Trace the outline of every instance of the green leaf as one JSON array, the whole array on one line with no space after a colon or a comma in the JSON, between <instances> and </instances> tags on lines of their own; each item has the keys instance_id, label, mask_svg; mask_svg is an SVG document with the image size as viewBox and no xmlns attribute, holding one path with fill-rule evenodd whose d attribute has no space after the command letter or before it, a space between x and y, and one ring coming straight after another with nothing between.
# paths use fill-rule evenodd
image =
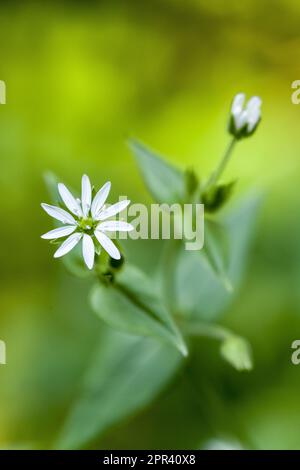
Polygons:
<instances>
[{"instance_id":1,"label":"green leaf","mask_svg":"<svg viewBox=\"0 0 300 470\"><path fill-rule=\"evenodd\" d=\"M223 224L209 219L205 219L205 240L203 248L200 253L200 256L204 256L209 265L215 274L217 275L227 291L232 291L232 285L227 273L228 263L229 240L228 239L228 228Z\"/></svg>"},{"instance_id":2,"label":"green leaf","mask_svg":"<svg viewBox=\"0 0 300 470\"><path fill-rule=\"evenodd\" d=\"M129 143L130 148L135 156L136 161L138 165L145 183L154 200L160 203L165 203L169 204L185 202L186 197L185 180L184 174L179 169L168 163L154 152L142 144L134 140L130 140Z\"/></svg>"},{"instance_id":3,"label":"green leaf","mask_svg":"<svg viewBox=\"0 0 300 470\"><path fill-rule=\"evenodd\" d=\"M220 351L223 358L239 371L246 370L251 370L253 366L252 361L252 353L250 345L247 340L239 336L233 335L225 339L221 345Z\"/></svg>"},{"instance_id":4,"label":"green leaf","mask_svg":"<svg viewBox=\"0 0 300 470\"><path fill-rule=\"evenodd\" d=\"M176 347L183 355L187 355L187 350L181 334L172 318L155 289L150 279L143 273L135 267L126 264L113 283L107 285L103 284L99 284L93 289L91 297L91 305L96 314L104 321L112 327L132 334L148 336L156 336Z\"/></svg>"},{"instance_id":5,"label":"green leaf","mask_svg":"<svg viewBox=\"0 0 300 470\"><path fill-rule=\"evenodd\" d=\"M205 192L201 196L201 201L205 206L205 212L214 212L220 209L228 201L232 194L236 182L234 181L226 184L219 184L214 186Z\"/></svg>"},{"instance_id":6,"label":"green leaf","mask_svg":"<svg viewBox=\"0 0 300 470\"><path fill-rule=\"evenodd\" d=\"M81 392L69 414L61 433L56 447L63 449L81 448L94 438L98 437L111 426L135 412L139 411L151 402L177 371L182 361L180 354L173 348L152 338L144 338L131 336L109 329L105 334L82 386Z\"/></svg>"},{"instance_id":7,"label":"green leaf","mask_svg":"<svg viewBox=\"0 0 300 470\"><path fill-rule=\"evenodd\" d=\"M173 305L176 306L178 314L205 319L215 319L227 309L233 298L233 292L228 291L224 285L224 283L213 271L208 265L205 259L196 252L185 251L182 243L181 246L173 279L174 286L173 291ZM230 282L234 288L234 294L241 282L246 265L247 258L251 240L253 236L256 219L261 195L257 195L251 194L243 200L223 217L223 222L224 226L228 232L228 250L226 268L226 274Z\"/></svg>"}]
</instances>

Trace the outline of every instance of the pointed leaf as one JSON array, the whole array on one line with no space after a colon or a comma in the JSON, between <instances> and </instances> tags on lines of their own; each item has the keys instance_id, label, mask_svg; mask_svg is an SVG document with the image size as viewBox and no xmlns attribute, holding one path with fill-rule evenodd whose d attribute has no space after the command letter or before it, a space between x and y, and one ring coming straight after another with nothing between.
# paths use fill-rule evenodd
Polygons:
<instances>
[{"instance_id":1,"label":"pointed leaf","mask_svg":"<svg viewBox=\"0 0 300 470\"><path fill-rule=\"evenodd\" d=\"M179 169L168 163L161 157L151 150L142 144L134 140L130 140L129 145L135 157L145 183L154 200L160 203L166 203L168 204L184 202L186 197L185 182L185 176Z\"/></svg>"},{"instance_id":2,"label":"pointed leaf","mask_svg":"<svg viewBox=\"0 0 300 470\"><path fill-rule=\"evenodd\" d=\"M224 359L235 368L240 371L245 370L251 370L253 366L252 361L252 353L250 345L247 340L239 336L233 335L227 338L221 345L220 351Z\"/></svg>"},{"instance_id":3,"label":"pointed leaf","mask_svg":"<svg viewBox=\"0 0 300 470\"><path fill-rule=\"evenodd\" d=\"M228 227L221 223L220 223L207 219L205 221L205 240L203 248L200 253L200 256L204 256L210 267L223 284L226 290L231 291L232 287L227 271L228 265L228 252L229 248L228 237Z\"/></svg>"},{"instance_id":4,"label":"pointed leaf","mask_svg":"<svg viewBox=\"0 0 300 470\"><path fill-rule=\"evenodd\" d=\"M136 268L126 265L118 275L113 283L107 285L99 284L93 289L91 297L91 303L94 310L97 315L112 327L121 330L138 335L151 336L156 336L170 343L178 349L184 355L188 354L182 337L170 314L163 304L162 300L155 291L155 287L147 276Z\"/></svg>"}]
</instances>

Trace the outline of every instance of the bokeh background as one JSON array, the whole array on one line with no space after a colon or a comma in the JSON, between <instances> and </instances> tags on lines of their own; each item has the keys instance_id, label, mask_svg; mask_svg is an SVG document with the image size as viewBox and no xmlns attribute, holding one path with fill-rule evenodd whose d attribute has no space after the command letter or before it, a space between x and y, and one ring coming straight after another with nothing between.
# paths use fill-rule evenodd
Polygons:
<instances>
[{"instance_id":1,"label":"bokeh background","mask_svg":"<svg viewBox=\"0 0 300 470\"><path fill-rule=\"evenodd\" d=\"M92 446L101 448L200 448L211 439L225 439L246 447L261 449L300 449L300 366L291 365L291 342L300 337L300 142L299 137L300 107L291 104L291 81L300 78L299 2L295 0L202 1L198 0L108 0L99 2L0 2L0 78L7 84L7 104L0 107L1 209L0 336L7 344L7 366L0 366L0 447L49 447L58 432L103 326L88 308L85 280L74 280L52 256L52 249L39 235L49 229L49 219L40 209L40 202L49 200L43 180L45 170L52 170L67 184L79 188L81 174L88 173L99 187L109 178L113 183L112 198L124 193L134 201L150 201L126 143L128 136L135 136L169 156L180 167L192 167L204 177L212 169L229 140L225 130L230 101L237 91L260 95L263 100L263 121L254 137L239 143L226 174L239 179L235 198L250 189L263 190L265 195L243 287L221 322L251 340L256 368L250 373L238 373L220 359L216 345L210 340L198 339L194 356L186 367L147 409L113 427ZM150 273L156 266L149 245L131 249L131 256ZM193 376L193 386L187 376Z\"/></svg>"}]
</instances>

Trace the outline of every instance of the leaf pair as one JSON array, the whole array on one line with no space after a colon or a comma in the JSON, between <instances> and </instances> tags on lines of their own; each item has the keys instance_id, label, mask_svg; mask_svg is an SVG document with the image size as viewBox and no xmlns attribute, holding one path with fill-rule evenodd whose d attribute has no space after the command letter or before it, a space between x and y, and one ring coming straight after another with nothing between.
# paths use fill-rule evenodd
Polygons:
<instances>
[{"instance_id":1,"label":"leaf pair","mask_svg":"<svg viewBox=\"0 0 300 470\"><path fill-rule=\"evenodd\" d=\"M200 183L194 173L189 171L185 173L168 163L158 155L140 143L135 141L130 141L129 145L134 154L145 183L149 191L155 200L159 203L166 202L170 204L177 203L183 204L193 202L204 203L206 212L214 212L225 204L232 193L234 182L227 184L218 185L202 190ZM190 259L195 258L191 263L196 263L203 264L203 257L212 272L213 276L217 278L216 282L221 281L228 292L231 292L233 288L230 270L230 265L232 256L230 242L231 236L236 237L236 234L231 232L230 227L221 220L215 220L211 218L205 218L204 248L198 253L198 261L193 254L187 255ZM249 229L252 224L252 214L249 214L249 225L245 219L243 221ZM258 207L254 207L254 213ZM255 201L254 206L258 205Z\"/></svg>"},{"instance_id":2,"label":"leaf pair","mask_svg":"<svg viewBox=\"0 0 300 470\"><path fill-rule=\"evenodd\" d=\"M204 247L198 254L184 250L183 244L175 240L169 242L162 262L160 278L164 282L167 289L166 297L170 306L171 310L184 317L188 328L191 323L206 320L210 321L218 317L227 308L233 297L233 286L237 287L241 280L252 235L260 199L260 195L250 194L235 207L217 220L210 218L205 218L205 238ZM224 204L231 194L234 184L217 185L202 191L197 179L193 176L185 174L163 160L144 146L132 141L130 145L134 153L147 187L156 201L160 202L164 196L170 203L179 202L187 202L189 194L197 195L205 205L205 211L213 212ZM251 364L250 351L247 342L238 336L232 334L224 339L221 348L221 355L237 369L250 368Z\"/></svg>"}]
</instances>

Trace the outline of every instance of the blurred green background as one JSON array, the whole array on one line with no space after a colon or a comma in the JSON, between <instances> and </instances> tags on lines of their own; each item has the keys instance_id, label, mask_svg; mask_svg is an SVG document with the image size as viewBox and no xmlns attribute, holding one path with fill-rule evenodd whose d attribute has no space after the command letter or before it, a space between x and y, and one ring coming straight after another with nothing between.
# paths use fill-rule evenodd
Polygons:
<instances>
[{"instance_id":1,"label":"blurred green background","mask_svg":"<svg viewBox=\"0 0 300 470\"><path fill-rule=\"evenodd\" d=\"M210 340L198 339L195 343L195 353L185 368L147 409L114 427L91 446L98 448L200 448L210 439L238 440L243 446L257 449L300 448L300 368L291 364L291 342L300 337L300 217L300 144L299 135L300 107L291 104L291 81L300 78L300 3L295 0L206 1L202 0L108 0L99 2L0 2L0 77L7 85L7 104L0 107L1 199L1 261L0 336L7 344L7 366L0 366L0 446L48 447L55 438L103 327L88 307L86 281L72 279L52 256L52 248L39 236L50 228L49 219L40 209L40 202L50 202L42 178L46 170L52 170L67 184L79 189L81 174L88 173L99 188L108 178L113 182L111 200L124 193L135 202L151 201L125 142L129 136L135 136L169 156L180 167L190 166L205 177L214 166L229 140L225 130L230 102L237 91L260 95L263 100L263 120L255 136L238 144L226 175L240 179L235 197L251 188L265 190L265 196L243 288L221 322L250 339L254 351L255 369L249 373L238 373L220 359L216 345ZM155 266L150 243L128 247L133 259L151 273Z\"/></svg>"}]
</instances>

